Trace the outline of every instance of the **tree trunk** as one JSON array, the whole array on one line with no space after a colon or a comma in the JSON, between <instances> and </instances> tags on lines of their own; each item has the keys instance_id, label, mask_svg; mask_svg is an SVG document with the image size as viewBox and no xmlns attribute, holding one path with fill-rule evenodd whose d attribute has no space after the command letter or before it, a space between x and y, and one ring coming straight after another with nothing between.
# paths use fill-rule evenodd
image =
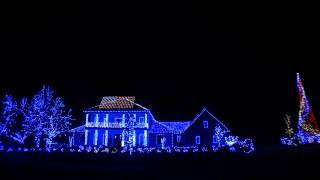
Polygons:
<instances>
[{"instance_id":1,"label":"tree trunk","mask_svg":"<svg viewBox=\"0 0 320 180\"><path fill-rule=\"evenodd\" d=\"M52 140L51 138L47 138L46 141L46 146L47 148L51 148Z\"/></svg>"},{"instance_id":2,"label":"tree trunk","mask_svg":"<svg viewBox=\"0 0 320 180\"><path fill-rule=\"evenodd\" d=\"M40 147L41 135L42 134L38 133L35 135L35 143L37 148L39 148Z\"/></svg>"}]
</instances>

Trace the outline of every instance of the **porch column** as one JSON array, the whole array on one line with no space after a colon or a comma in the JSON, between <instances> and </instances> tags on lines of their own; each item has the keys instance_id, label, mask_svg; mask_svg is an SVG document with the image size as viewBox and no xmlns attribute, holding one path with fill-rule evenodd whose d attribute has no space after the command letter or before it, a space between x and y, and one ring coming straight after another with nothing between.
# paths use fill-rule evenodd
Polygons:
<instances>
[{"instance_id":1,"label":"porch column","mask_svg":"<svg viewBox=\"0 0 320 180\"><path fill-rule=\"evenodd\" d=\"M89 114L86 114L86 128L88 125L88 120Z\"/></svg>"},{"instance_id":2,"label":"porch column","mask_svg":"<svg viewBox=\"0 0 320 180\"><path fill-rule=\"evenodd\" d=\"M99 127L99 114L96 114L95 119L95 127Z\"/></svg>"},{"instance_id":3,"label":"porch column","mask_svg":"<svg viewBox=\"0 0 320 180\"><path fill-rule=\"evenodd\" d=\"M121 127L125 127L125 114L123 114L122 117L122 123Z\"/></svg>"},{"instance_id":4,"label":"porch column","mask_svg":"<svg viewBox=\"0 0 320 180\"><path fill-rule=\"evenodd\" d=\"M148 128L149 126L148 127L148 122L147 113L145 113L145 127Z\"/></svg>"},{"instance_id":5,"label":"porch column","mask_svg":"<svg viewBox=\"0 0 320 180\"><path fill-rule=\"evenodd\" d=\"M124 138L125 133L123 129L122 134L121 143L121 147L124 147L124 140L125 136Z\"/></svg>"},{"instance_id":6,"label":"porch column","mask_svg":"<svg viewBox=\"0 0 320 180\"><path fill-rule=\"evenodd\" d=\"M105 146L108 146L108 130L105 130L104 143Z\"/></svg>"},{"instance_id":7,"label":"porch column","mask_svg":"<svg viewBox=\"0 0 320 180\"><path fill-rule=\"evenodd\" d=\"M133 147L137 146L136 145L136 130L133 130Z\"/></svg>"},{"instance_id":8,"label":"porch column","mask_svg":"<svg viewBox=\"0 0 320 180\"><path fill-rule=\"evenodd\" d=\"M145 146L149 146L148 145L147 139L148 141L148 135L147 130L144 130L144 141L143 145Z\"/></svg>"},{"instance_id":9,"label":"porch column","mask_svg":"<svg viewBox=\"0 0 320 180\"><path fill-rule=\"evenodd\" d=\"M88 143L88 129L85 129L85 145L89 144Z\"/></svg>"},{"instance_id":10,"label":"porch column","mask_svg":"<svg viewBox=\"0 0 320 180\"><path fill-rule=\"evenodd\" d=\"M98 139L98 130L96 128L94 135L94 145L97 145Z\"/></svg>"},{"instance_id":11,"label":"porch column","mask_svg":"<svg viewBox=\"0 0 320 180\"><path fill-rule=\"evenodd\" d=\"M109 114L106 114L106 115L104 123L104 127L108 127L108 124Z\"/></svg>"}]
</instances>

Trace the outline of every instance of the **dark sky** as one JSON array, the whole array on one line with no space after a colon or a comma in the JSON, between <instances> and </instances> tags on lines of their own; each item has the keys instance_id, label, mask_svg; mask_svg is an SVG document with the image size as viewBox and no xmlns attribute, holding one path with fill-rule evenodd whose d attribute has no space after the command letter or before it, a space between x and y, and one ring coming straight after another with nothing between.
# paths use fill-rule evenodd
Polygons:
<instances>
[{"instance_id":1,"label":"dark sky","mask_svg":"<svg viewBox=\"0 0 320 180\"><path fill-rule=\"evenodd\" d=\"M309 41L317 42L319 38L314 25L312 11L298 14L292 9L267 10L258 8L253 10L246 5L231 5L213 4L213 6L187 1L142 3L96 4L83 1L73 3L36 5L28 4L16 6L5 13L1 35L0 95L12 94L18 97L31 96L45 84L52 86L58 95L64 97L66 104L74 110L74 115L77 119L76 125L81 123L81 110L98 104L102 96L113 95L135 95L139 103L152 109L158 119L169 120L190 120L205 106L224 122L236 133L243 136L254 136L259 142L278 143L279 134L283 133L284 123L282 119L285 113L297 113L297 90L295 86L295 72L300 71L304 81L306 90L317 117L320 119L319 105L320 101L318 83L320 79L319 73L311 61L317 59L316 49Z\"/></svg>"}]
</instances>

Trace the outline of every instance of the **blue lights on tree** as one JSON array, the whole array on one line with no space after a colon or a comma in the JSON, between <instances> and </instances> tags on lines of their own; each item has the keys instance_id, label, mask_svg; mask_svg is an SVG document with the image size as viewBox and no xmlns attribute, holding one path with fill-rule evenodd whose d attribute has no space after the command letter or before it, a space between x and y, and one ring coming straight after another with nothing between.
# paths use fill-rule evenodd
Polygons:
<instances>
[{"instance_id":1,"label":"blue lights on tree","mask_svg":"<svg viewBox=\"0 0 320 180\"><path fill-rule=\"evenodd\" d=\"M10 136L12 128L13 128L16 122L17 112L17 103L13 98L11 95L7 95L6 94L5 99L3 102L3 108L0 125L0 135L9 136Z\"/></svg>"},{"instance_id":2,"label":"blue lights on tree","mask_svg":"<svg viewBox=\"0 0 320 180\"><path fill-rule=\"evenodd\" d=\"M221 125L217 125L214 129L214 138L216 138L214 142L214 146L216 145L218 148L222 146L223 146L222 141L223 138L226 132L223 130L222 129L220 126Z\"/></svg>"},{"instance_id":3,"label":"blue lights on tree","mask_svg":"<svg viewBox=\"0 0 320 180\"><path fill-rule=\"evenodd\" d=\"M25 139L31 135L34 135L36 146L38 149L40 146L40 142L43 135L47 136L46 146L50 146L54 137L61 133L65 132L69 129L71 117L70 111L65 112L65 107L63 101L61 97L54 98L53 95L54 92L48 87L43 86L43 87L32 99L28 104L27 98L22 98L21 102L19 103L13 99L13 97L9 95L5 96L5 99L3 103L3 110L1 118L1 122L0 126L1 130L1 135L5 136L14 140L20 143L20 144L24 144Z\"/></svg>"},{"instance_id":4,"label":"blue lights on tree","mask_svg":"<svg viewBox=\"0 0 320 180\"><path fill-rule=\"evenodd\" d=\"M65 106L63 101L61 97L53 97L54 92L48 87L43 86L43 87L39 93L35 95L31 103L30 112L30 119L34 121L37 125L35 127L35 134L36 146L39 147L40 141L42 135L47 135L46 146L50 146L54 137L61 133L66 132L69 128L71 117L71 110L65 112L64 108Z\"/></svg>"},{"instance_id":5,"label":"blue lights on tree","mask_svg":"<svg viewBox=\"0 0 320 180\"><path fill-rule=\"evenodd\" d=\"M126 125L124 131L124 137L121 138L124 138L124 146L130 150L134 145L134 126L135 120L132 114L128 113L130 114L127 114L126 118L127 122L125 123Z\"/></svg>"},{"instance_id":6,"label":"blue lights on tree","mask_svg":"<svg viewBox=\"0 0 320 180\"><path fill-rule=\"evenodd\" d=\"M16 100L15 101L11 95L6 95L3 104L3 110L1 118L2 121L0 123L1 131L1 135L18 142L23 145L25 140L32 132L31 128L29 128L29 120L28 120L26 115L28 106L27 105L27 100L26 98L22 98L21 102L19 104Z\"/></svg>"}]
</instances>

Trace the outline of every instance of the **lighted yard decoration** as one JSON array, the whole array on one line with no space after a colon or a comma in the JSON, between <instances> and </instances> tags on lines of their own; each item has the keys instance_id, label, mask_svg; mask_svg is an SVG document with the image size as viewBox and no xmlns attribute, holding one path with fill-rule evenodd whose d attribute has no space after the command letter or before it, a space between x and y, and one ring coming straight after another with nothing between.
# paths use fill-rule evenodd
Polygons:
<instances>
[{"instance_id":1,"label":"lighted yard decoration","mask_svg":"<svg viewBox=\"0 0 320 180\"><path fill-rule=\"evenodd\" d=\"M281 138L281 143L284 144L291 145L295 145L296 143L301 144L305 144L320 143L320 130L316 119L312 110L304 89L299 73L297 73L297 86L299 94L299 105L298 120L297 131L294 136L294 134L293 130L290 126L290 119L288 115L285 119L285 121L287 126L286 133L287 137Z\"/></svg>"}]
</instances>

